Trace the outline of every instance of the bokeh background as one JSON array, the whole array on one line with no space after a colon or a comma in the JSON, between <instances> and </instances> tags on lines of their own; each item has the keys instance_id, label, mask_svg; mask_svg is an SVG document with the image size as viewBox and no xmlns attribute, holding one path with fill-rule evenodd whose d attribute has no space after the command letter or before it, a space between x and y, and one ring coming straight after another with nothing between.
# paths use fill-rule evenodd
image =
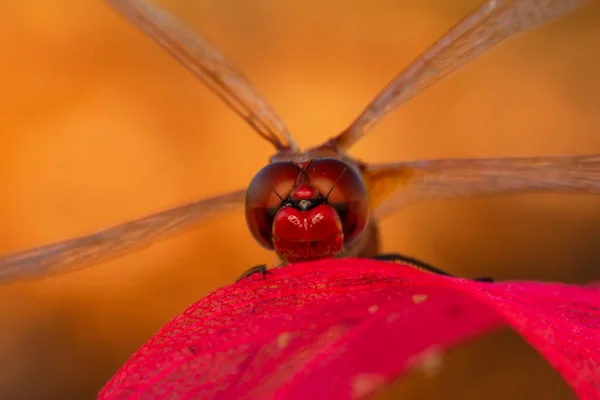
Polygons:
<instances>
[{"instance_id":1,"label":"bokeh background","mask_svg":"<svg viewBox=\"0 0 600 400\"><path fill-rule=\"evenodd\" d=\"M244 187L273 150L198 81L149 40L97 0L0 2L0 255L79 235L189 201ZM0 399L92 398L129 355L179 312L209 292L232 281L248 267L273 260L273 256L253 242L241 211L147 249L68 276L0 287ZM365 105L406 64L479 3L475 0L269 1L172 0L160 2L210 38L247 75L287 123L303 146L316 144L346 127ZM600 153L600 5L596 2L575 14L509 41L389 115L351 153L362 159L379 162L410 159ZM589 196L530 195L502 198L423 204L402 211L381 223L384 249L414 255L461 276L491 275L499 279L529 279L581 283L600 278L600 198ZM517 336L505 330L449 354L436 374L415 373L386 393L404 398L569 399L574 397L555 372Z\"/></svg>"}]
</instances>

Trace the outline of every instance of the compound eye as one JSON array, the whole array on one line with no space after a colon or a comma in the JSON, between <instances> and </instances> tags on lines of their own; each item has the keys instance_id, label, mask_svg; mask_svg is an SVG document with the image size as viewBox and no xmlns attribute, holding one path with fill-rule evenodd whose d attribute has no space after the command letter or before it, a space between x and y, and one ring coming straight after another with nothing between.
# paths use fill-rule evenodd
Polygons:
<instances>
[{"instance_id":1,"label":"compound eye","mask_svg":"<svg viewBox=\"0 0 600 400\"><path fill-rule=\"evenodd\" d=\"M358 237L366 227L369 215L368 198L367 191L360 173L352 166L340 160L332 158L321 158L311 162L306 169L306 173L310 182L337 212L341 219L344 232L344 243L348 244Z\"/></svg>"},{"instance_id":2,"label":"compound eye","mask_svg":"<svg viewBox=\"0 0 600 400\"><path fill-rule=\"evenodd\" d=\"M246 193L246 220L251 233L258 242L264 247L268 249L273 249L272 236L272 226L275 215L281 206L281 200L287 198L294 188L296 180L301 172L301 168L297 165L291 162L276 162L268 165L261 169L254 177L250 183Z\"/></svg>"}]
</instances>

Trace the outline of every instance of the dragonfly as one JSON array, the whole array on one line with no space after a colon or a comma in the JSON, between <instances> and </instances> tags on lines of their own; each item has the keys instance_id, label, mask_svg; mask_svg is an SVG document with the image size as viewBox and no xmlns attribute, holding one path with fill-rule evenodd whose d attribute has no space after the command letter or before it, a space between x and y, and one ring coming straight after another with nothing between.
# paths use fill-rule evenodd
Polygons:
<instances>
[{"instance_id":1,"label":"dragonfly","mask_svg":"<svg viewBox=\"0 0 600 400\"><path fill-rule=\"evenodd\" d=\"M456 71L498 44L518 34L568 14L585 5L589 0L490 0L482 4L428 48L387 84L347 128L318 145L301 151L284 123L252 85L210 41L153 3L142 0L104 0L107 5L152 39L198 78L249 125L255 133L273 145L275 149L266 166L256 173L246 188L203 199L117 225L97 232L0 257L0 281L4 283L28 279L38 279L82 269L148 246L234 210L245 210L248 228L258 243L277 254L282 265L331 257L378 257L380 248L378 222L397 211L418 202L527 193L600 193L600 154L506 158L440 159L408 161L380 164L362 162L348 154L349 149L368 133L384 116L436 82Z\"/></svg>"}]
</instances>

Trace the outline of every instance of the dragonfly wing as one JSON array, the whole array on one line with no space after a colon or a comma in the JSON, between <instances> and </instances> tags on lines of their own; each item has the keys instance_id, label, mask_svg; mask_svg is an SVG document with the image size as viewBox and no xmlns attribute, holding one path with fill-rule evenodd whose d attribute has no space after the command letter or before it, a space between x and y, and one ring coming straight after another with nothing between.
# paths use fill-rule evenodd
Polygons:
<instances>
[{"instance_id":1,"label":"dragonfly wing","mask_svg":"<svg viewBox=\"0 0 600 400\"><path fill-rule=\"evenodd\" d=\"M283 121L269 106L264 99L241 73L234 68L228 60L205 38L200 35L165 11L156 6L141 0L106 0L104 1L126 18L132 24L147 34L203 82L250 125L256 132L275 146L279 150L287 149L296 150L297 146Z\"/></svg>"},{"instance_id":2,"label":"dragonfly wing","mask_svg":"<svg viewBox=\"0 0 600 400\"><path fill-rule=\"evenodd\" d=\"M347 150L364 135L386 114L434 83L453 72L482 54L495 45L517 34L569 13L588 2L590 0L490 0L474 11L424 52L387 85L371 102L347 129L327 143L336 145L340 150Z\"/></svg>"},{"instance_id":3,"label":"dragonfly wing","mask_svg":"<svg viewBox=\"0 0 600 400\"><path fill-rule=\"evenodd\" d=\"M170 235L181 232L186 228L195 226L211 217L243 206L245 199L245 190L239 190L188 204L128 222L91 234L0 257L0 282L7 282L38 278L78 270L147 246Z\"/></svg>"},{"instance_id":4,"label":"dragonfly wing","mask_svg":"<svg viewBox=\"0 0 600 400\"><path fill-rule=\"evenodd\" d=\"M574 193L585 193L600 194L600 154L576 156L557 156L489 159L457 159L418 161L400 163L364 166L364 177L369 191L371 207L375 210L375 217L380 219L402 208L420 201L448 199L541 192Z\"/></svg>"}]
</instances>

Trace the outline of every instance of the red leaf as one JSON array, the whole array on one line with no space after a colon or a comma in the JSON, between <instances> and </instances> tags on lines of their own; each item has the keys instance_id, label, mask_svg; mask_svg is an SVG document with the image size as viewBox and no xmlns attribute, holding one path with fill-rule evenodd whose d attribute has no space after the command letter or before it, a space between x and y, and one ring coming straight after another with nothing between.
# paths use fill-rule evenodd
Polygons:
<instances>
[{"instance_id":1,"label":"red leaf","mask_svg":"<svg viewBox=\"0 0 600 400\"><path fill-rule=\"evenodd\" d=\"M193 305L167 325L137 352L100 392L99 399L207 399L262 398L293 399L322 398L341 399L360 398L372 393L382 385L395 380L410 368L431 366L441 351L506 324L510 325L544 356L582 399L600 399L600 285L591 287L525 282L482 283L430 274L397 264L361 259L341 259L298 264L274 270L268 274L265 281L257 274L242 282L219 289Z\"/></svg>"}]
</instances>

